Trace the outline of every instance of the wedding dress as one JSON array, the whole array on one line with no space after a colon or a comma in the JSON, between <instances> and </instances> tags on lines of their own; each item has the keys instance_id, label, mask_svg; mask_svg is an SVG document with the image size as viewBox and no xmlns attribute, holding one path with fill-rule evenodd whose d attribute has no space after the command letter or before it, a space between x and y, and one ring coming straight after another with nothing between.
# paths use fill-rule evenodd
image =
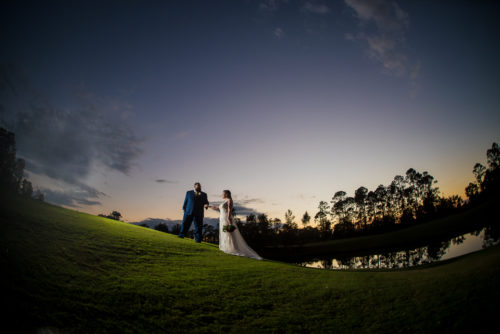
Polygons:
<instances>
[{"instance_id":1,"label":"wedding dress","mask_svg":"<svg viewBox=\"0 0 500 334\"><path fill-rule=\"evenodd\" d=\"M219 249L226 253L234 255L243 256L253 258L259 260L263 260L253 249L249 247L244 239L241 234L236 224L234 222L235 230L232 232L223 232L223 226L227 224L227 202L225 201L219 205L220 214L219 221Z\"/></svg>"}]
</instances>

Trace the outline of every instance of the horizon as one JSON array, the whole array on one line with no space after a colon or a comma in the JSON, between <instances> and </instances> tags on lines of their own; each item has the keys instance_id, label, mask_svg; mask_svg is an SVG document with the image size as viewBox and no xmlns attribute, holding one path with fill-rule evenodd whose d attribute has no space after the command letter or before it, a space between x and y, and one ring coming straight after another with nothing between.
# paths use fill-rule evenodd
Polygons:
<instances>
[{"instance_id":1,"label":"horizon","mask_svg":"<svg viewBox=\"0 0 500 334\"><path fill-rule=\"evenodd\" d=\"M435 2L346 0L342 1L244 0L234 1L163 3L149 1L93 2L8 3L3 6L0 63L0 125L16 134L17 156L26 160L26 176L43 191L47 202L95 215L119 210L125 222L139 222L148 218L180 220L185 193L198 180L211 203L220 201L222 189L230 189L243 217L251 212L282 220L287 209L291 209L298 224L305 211L313 218L320 200L329 203L335 192L343 190L351 197L360 185L372 190L381 184L387 187L396 175L403 175L410 168L433 175L443 196L459 195L466 200L465 187L474 179L472 171L475 162L486 163L486 151L493 142L500 142L500 63L500 33L496 27L500 2ZM205 211L206 218L218 218L217 211Z\"/></svg>"}]
</instances>

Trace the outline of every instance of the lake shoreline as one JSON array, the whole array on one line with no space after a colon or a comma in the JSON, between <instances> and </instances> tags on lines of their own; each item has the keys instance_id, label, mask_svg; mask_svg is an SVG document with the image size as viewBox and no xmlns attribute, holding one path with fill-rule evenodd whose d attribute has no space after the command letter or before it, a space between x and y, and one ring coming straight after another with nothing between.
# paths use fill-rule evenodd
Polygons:
<instances>
[{"instance_id":1,"label":"lake shoreline","mask_svg":"<svg viewBox=\"0 0 500 334\"><path fill-rule=\"evenodd\" d=\"M495 210L500 203L500 198L494 198L473 208L441 218L394 231L386 233L313 243L288 246L265 246L261 252L268 258L284 261L292 259L300 260L317 256L333 255L348 256L362 256L371 253L379 253L390 252L421 247L465 234L474 231L479 230L491 224L498 224L498 216L495 217Z\"/></svg>"}]
</instances>

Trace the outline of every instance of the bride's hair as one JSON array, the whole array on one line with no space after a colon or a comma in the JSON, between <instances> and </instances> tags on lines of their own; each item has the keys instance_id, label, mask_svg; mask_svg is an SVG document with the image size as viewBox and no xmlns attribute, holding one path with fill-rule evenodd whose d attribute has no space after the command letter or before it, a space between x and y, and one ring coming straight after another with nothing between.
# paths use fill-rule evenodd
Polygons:
<instances>
[{"instance_id":1,"label":"bride's hair","mask_svg":"<svg viewBox=\"0 0 500 334\"><path fill-rule=\"evenodd\" d=\"M232 199L230 190L223 190L223 191L226 195L228 198Z\"/></svg>"}]
</instances>

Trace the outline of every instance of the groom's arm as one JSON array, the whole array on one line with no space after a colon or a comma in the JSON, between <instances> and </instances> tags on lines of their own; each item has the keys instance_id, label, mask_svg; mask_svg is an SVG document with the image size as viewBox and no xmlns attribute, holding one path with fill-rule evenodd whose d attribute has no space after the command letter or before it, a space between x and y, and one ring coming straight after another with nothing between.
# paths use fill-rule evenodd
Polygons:
<instances>
[{"instance_id":1,"label":"groom's arm","mask_svg":"<svg viewBox=\"0 0 500 334\"><path fill-rule=\"evenodd\" d=\"M183 210L185 211L188 199L188 192L186 192L186 194L183 206Z\"/></svg>"},{"instance_id":2,"label":"groom's arm","mask_svg":"<svg viewBox=\"0 0 500 334\"><path fill-rule=\"evenodd\" d=\"M208 206L205 208L208 208L209 203L207 197L207 196L205 193L204 200L205 198L204 205Z\"/></svg>"}]
</instances>

